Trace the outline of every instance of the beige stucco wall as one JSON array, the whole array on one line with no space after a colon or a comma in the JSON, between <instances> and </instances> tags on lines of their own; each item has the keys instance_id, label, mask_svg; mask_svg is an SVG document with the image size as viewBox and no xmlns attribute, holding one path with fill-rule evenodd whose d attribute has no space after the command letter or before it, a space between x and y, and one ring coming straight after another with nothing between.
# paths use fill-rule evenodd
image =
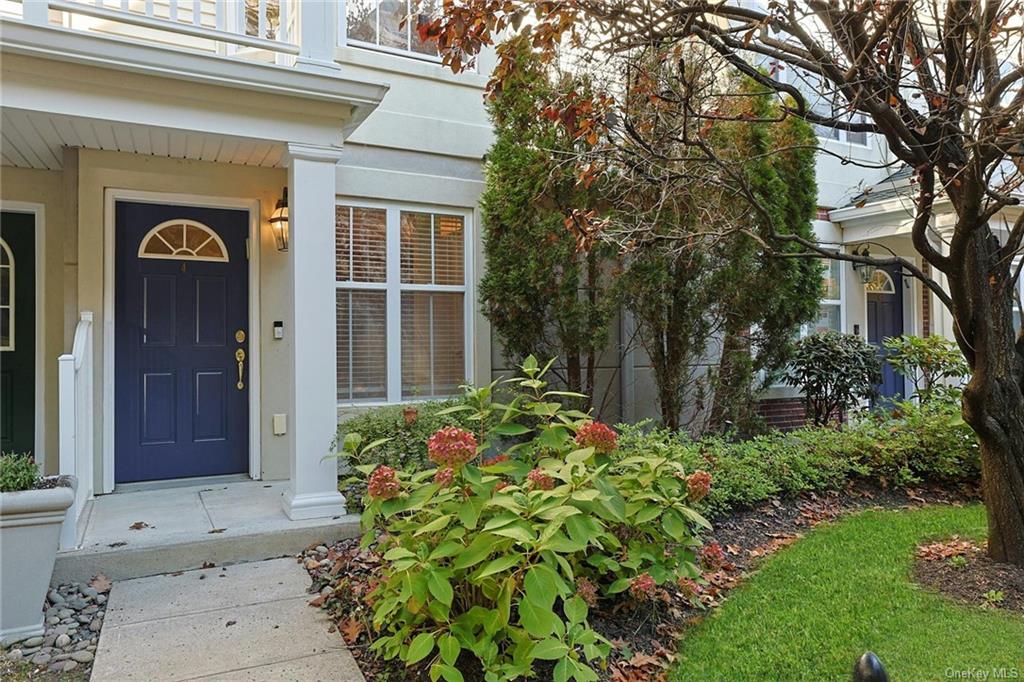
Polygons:
<instances>
[{"instance_id":1,"label":"beige stucco wall","mask_svg":"<svg viewBox=\"0 0 1024 682\"><path fill-rule=\"evenodd\" d=\"M42 443L36 443L36 459L42 461L46 474L56 473L58 466L57 448L58 428L56 405L57 381L57 358L65 349L63 305L66 270L73 276L75 260L63 251L66 229L61 172L3 167L0 171L0 201L27 203L42 205L44 238L43 335L44 413L35 417L43 419Z\"/></svg>"}]
</instances>

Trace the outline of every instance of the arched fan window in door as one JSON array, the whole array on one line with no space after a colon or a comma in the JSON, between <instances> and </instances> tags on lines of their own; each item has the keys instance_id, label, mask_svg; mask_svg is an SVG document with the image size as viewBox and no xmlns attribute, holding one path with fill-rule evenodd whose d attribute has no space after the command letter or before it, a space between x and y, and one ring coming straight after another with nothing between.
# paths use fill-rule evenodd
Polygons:
<instances>
[{"instance_id":1,"label":"arched fan window in door","mask_svg":"<svg viewBox=\"0 0 1024 682\"><path fill-rule=\"evenodd\" d=\"M224 242L212 229L196 221L185 219L174 219L159 224L150 230L141 241L138 254L139 258L210 261L215 262L229 262L229 256Z\"/></svg>"},{"instance_id":2,"label":"arched fan window in door","mask_svg":"<svg viewBox=\"0 0 1024 682\"><path fill-rule=\"evenodd\" d=\"M870 279L865 286L867 293L886 294L894 294L896 291L893 280L889 273L880 269L876 269Z\"/></svg>"}]
</instances>

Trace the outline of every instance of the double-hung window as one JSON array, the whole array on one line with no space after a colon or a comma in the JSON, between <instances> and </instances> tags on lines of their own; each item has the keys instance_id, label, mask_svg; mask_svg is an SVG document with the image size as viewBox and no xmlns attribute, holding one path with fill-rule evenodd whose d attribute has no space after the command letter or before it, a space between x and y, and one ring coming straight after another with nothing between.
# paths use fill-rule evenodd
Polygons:
<instances>
[{"instance_id":1,"label":"double-hung window","mask_svg":"<svg viewBox=\"0 0 1024 682\"><path fill-rule=\"evenodd\" d=\"M468 214L456 211L416 210L393 206L369 206L344 203L336 207L337 374L339 403L392 402L454 395L469 378L468 334L471 308L467 284L468 240Z\"/></svg>"},{"instance_id":2,"label":"double-hung window","mask_svg":"<svg viewBox=\"0 0 1024 682\"><path fill-rule=\"evenodd\" d=\"M804 330L804 335L827 331L843 332L842 309L842 262L837 260L824 260L825 269L822 274L823 280L823 295L819 307L819 318Z\"/></svg>"}]
</instances>

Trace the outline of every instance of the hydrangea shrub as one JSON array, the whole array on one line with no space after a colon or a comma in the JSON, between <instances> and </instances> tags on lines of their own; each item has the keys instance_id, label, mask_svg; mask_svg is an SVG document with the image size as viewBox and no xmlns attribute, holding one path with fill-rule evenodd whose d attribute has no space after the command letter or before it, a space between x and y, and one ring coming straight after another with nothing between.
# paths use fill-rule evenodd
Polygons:
<instances>
[{"instance_id":1,"label":"hydrangea shrub","mask_svg":"<svg viewBox=\"0 0 1024 682\"><path fill-rule=\"evenodd\" d=\"M598 680L596 671L611 647L588 623L589 611L602 595L644 601L656 594L660 585L695 579L700 575L697 531L709 524L686 503L707 491L710 479L663 457L618 456L615 430L559 403L565 394L549 390L543 378L547 369L528 357L519 377L503 382L511 398L507 403L495 400L497 383L467 391L465 404L454 407L491 426L474 434L461 428L443 428L429 438L428 452L439 468L412 473L372 465L359 468L368 478L369 502L362 516L365 546L376 542L384 561L379 584L370 596L378 635L372 647L385 657L428 666L431 680L462 681L461 667L475 660L489 682L526 678L544 661L556 682ZM520 442L497 455L489 453L500 436L517 436Z\"/></svg>"}]
</instances>

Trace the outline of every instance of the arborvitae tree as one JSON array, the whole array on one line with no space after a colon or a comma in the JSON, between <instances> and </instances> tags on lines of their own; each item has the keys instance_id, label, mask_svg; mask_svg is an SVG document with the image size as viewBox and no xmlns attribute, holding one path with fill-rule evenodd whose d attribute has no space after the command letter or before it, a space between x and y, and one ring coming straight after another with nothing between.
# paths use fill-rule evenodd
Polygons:
<instances>
[{"instance_id":1,"label":"arborvitae tree","mask_svg":"<svg viewBox=\"0 0 1024 682\"><path fill-rule=\"evenodd\" d=\"M553 94L553 73L533 55L528 41L520 39L508 48L515 55L516 72L487 103L497 137L487 156L485 190L481 198L486 269L479 288L482 308L502 343L507 359L517 363L527 356L560 358L554 370L567 389L591 396L600 410L602 400L595 396L597 360L608 341L608 328L615 306L607 292L615 249L604 245L582 252L564 223L567 214L574 209L586 210L594 202L594 191L579 184L571 162L576 143L559 123L535 116Z\"/></svg>"},{"instance_id":2,"label":"arborvitae tree","mask_svg":"<svg viewBox=\"0 0 1024 682\"><path fill-rule=\"evenodd\" d=\"M816 319L822 294L821 263L814 260L779 256L803 251L796 243L781 243L769 255L761 245L769 242L771 233L792 234L811 240L815 239L811 222L816 212L815 151L816 139L812 126L793 116L778 122L780 112L774 95L747 79L738 88L750 96L737 101L747 110L737 117L759 123L723 123L719 132L725 146L721 153L747 156L736 159L738 167L745 169L749 186L766 198L764 204L772 224L759 214L752 215L751 237L740 236L731 242L723 264L719 308L723 320L720 361L712 377L713 401L709 425L712 430L748 432L758 427L757 400L760 393L776 379L792 354L794 337L802 324Z\"/></svg>"}]
</instances>

